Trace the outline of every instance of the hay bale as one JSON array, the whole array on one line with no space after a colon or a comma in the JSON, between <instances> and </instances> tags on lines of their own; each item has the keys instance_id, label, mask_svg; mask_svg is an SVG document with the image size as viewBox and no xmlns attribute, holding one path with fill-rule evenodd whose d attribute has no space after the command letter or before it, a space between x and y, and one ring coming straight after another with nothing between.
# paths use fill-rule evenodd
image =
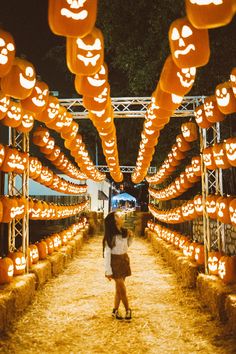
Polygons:
<instances>
[{"instance_id":1,"label":"hay bale","mask_svg":"<svg viewBox=\"0 0 236 354\"><path fill-rule=\"evenodd\" d=\"M73 254L72 247L73 246L67 245L64 246L60 248L60 252L64 255L64 267L66 267L68 263L72 258L72 252Z\"/></svg>"},{"instance_id":2,"label":"hay bale","mask_svg":"<svg viewBox=\"0 0 236 354\"><path fill-rule=\"evenodd\" d=\"M72 257L73 259L76 254L76 242L73 238L73 240L71 240L68 242L68 246L69 244L72 248Z\"/></svg>"},{"instance_id":3,"label":"hay bale","mask_svg":"<svg viewBox=\"0 0 236 354\"><path fill-rule=\"evenodd\" d=\"M183 256L179 256L181 257L178 257L178 263L177 276L181 281L183 285L189 288L195 288L199 271L198 266L196 263L191 261L187 258Z\"/></svg>"},{"instance_id":4,"label":"hay bale","mask_svg":"<svg viewBox=\"0 0 236 354\"><path fill-rule=\"evenodd\" d=\"M35 274L36 278L36 289L45 283L46 283L47 280L51 278L52 274L51 264L49 260L44 260L40 261L36 264L32 265L32 266L30 269L30 273L31 273Z\"/></svg>"},{"instance_id":5,"label":"hay bale","mask_svg":"<svg viewBox=\"0 0 236 354\"><path fill-rule=\"evenodd\" d=\"M4 286L1 286L0 301L0 332L4 331L14 318L15 317L14 302L15 302L13 294L11 291L4 291L4 287L7 287L8 285Z\"/></svg>"},{"instance_id":6,"label":"hay bale","mask_svg":"<svg viewBox=\"0 0 236 354\"><path fill-rule=\"evenodd\" d=\"M235 295L236 289L234 289L234 294L231 294L226 297L225 308L226 308L226 312L228 319L228 323L229 329L235 333L236 335L236 293Z\"/></svg>"},{"instance_id":7,"label":"hay bale","mask_svg":"<svg viewBox=\"0 0 236 354\"><path fill-rule=\"evenodd\" d=\"M77 234L74 238L74 239L76 243L76 253L78 254L80 250L82 247L84 241L83 239L83 235L84 234L81 233Z\"/></svg>"},{"instance_id":8,"label":"hay bale","mask_svg":"<svg viewBox=\"0 0 236 354\"><path fill-rule=\"evenodd\" d=\"M197 281L197 288L201 302L209 308L214 317L218 318L222 321L227 321L227 315L225 305L227 296L233 291L229 286L224 285L222 281L216 276L211 275L199 274Z\"/></svg>"},{"instance_id":9,"label":"hay bale","mask_svg":"<svg viewBox=\"0 0 236 354\"><path fill-rule=\"evenodd\" d=\"M53 253L52 255L48 256L48 260L50 261L52 274L54 275L58 275L64 268L64 260L65 254L61 252L56 252L58 253Z\"/></svg>"}]
</instances>

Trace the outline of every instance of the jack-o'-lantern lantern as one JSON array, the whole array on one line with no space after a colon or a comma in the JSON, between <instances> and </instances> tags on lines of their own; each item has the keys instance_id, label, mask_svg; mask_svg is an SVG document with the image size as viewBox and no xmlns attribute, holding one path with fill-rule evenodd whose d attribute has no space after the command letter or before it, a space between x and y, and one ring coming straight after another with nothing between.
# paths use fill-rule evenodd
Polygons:
<instances>
[{"instance_id":1,"label":"jack-o'-lantern lantern","mask_svg":"<svg viewBox=\"0 0 236 354\"><path fill-rule=\"evenodd\" d=\"M6 146L5 149L5 156L1 169L4 172L14 172L17 166L21 159L19 159L19 151L15 148L11 148L13 147Z\"/></svg>"},{"instance_id":2,"label":"jack-o'-lantern lantern","mask_svg":"<svg viewBox=\"0 0 236 354\"><path fill-rule=\"evenodd\" d=\"M6 114L10 104L10 97L6 95L1 91L0 92L0 120L4 118Z\"/></svg>"},{"instance_id":3,"label":"jack-o'-lantern lantern","mask_svg":"<svg viewBox=\"0 0 236 354\"><path fill-rule=\"evenodd\" d=\"M15 219L18 220L22 219L24 216L24 215L28 213L28 201L25 197L21 196L17 196L16 201L17 199L17 207L15 209Z\"/></svg>"},{"instance_id":4,"label":"jack-o'-lantern lantern","mask_svg":"<svg viewBox=\"0 0 236 354\"><path fill-rule=\"evenodd\" d=\"M51 95L49 95L47 103L44 110L41 113L37 115L36 119L45 123L48 123L53 121L57 116L59 112L59 108L60 106L58 98Z\"/></svg>"},{"instance_id":5,"label":"jack-o'-lantern lantern","mask_svg":"<svg viewBox=\"0 0 236 354\"><path fill-rule=\"evenodd\" d=\"M1 168L1 167L5 157L5 148L1 143L0 146L0 170Z\"/></svg>"},{"instance_id":6,"label":"jack-o'-lantern lantern","mask_svg":"<svg viewBox=\"0 0 236 354\"><path fill-rule=\"evenodd\" d=\"M49 160L53 162L54 161L58 158L61 151L59 146L55 145L53 151L45 157Z\"/></svg>"},{"instance_id":7,"label":"jack-o'-lantern lantern","mask_svg":"<svg viewBox=\"0 0 236 354\"><path fill-rule=\"evenodd\" d=\"M4 223L10 223L15 217L15 215L16 209L18 205L17 201L15 197L11 197L4 195L6 196L1 196L0 199L2 206L2 213L1 222Z\"/></svg>"},{"instance_id":8,"label":"jack-o'-lantern lantern","mask_svg":"<svg viewBox=\"0 0 236 354\"><path fill-rule=\"evenodd\" d=\"M211 219L216 219L217 217L217 199L220 197L216 195L209 194L206 198L206 211L208 215Z\"/></svg>"},{"instance_id":9,"label":"jack-o'-lantern lantern","mask_svg":"<svg viewBox=\"0 0 236 354\"><path fill-rule=\"evenodd\" d=\"M38 176L35 180L40 183L44 184L46 186L50 186L51 182L52 184L53 178L53 172L48 168L44 166L43 165L40 176Z\"/></svg>"},{"instance_id":10,"label":"jack-o'-lantern lantern","mask_svg":"<svg viewBox=\"0 0 236 354\"><path fill-rule=\"evenodd\" d=\"M232 69L230 76L230 80L232 89L235 97L236 97L236 67Z\"/></svg>"},{"instance_id":11,"label":"jack-o'-lantern lantern","mask_svg":"<svg viewBox=\"0 0 236 354\"><path fill-rule=\"evenodd\" d=\"M27 133L31 131L33 129L35 117L35 114L29 111L23 109L22 112L22 120L20 125L16 128L18 132Z\"/></svg>"},{"instance_id":12,"label":"jack-o'-lantern lantern","mask_svg":"<svg viewBox=\"0 0 236 354\"><path fill-rule=\"evenodd\" d=\"M218 275L218 271L219 261L222 256L222 253L220 252L213 252L213 251L208 253L208 266L209 274L214 275Z\"/></svg>"},{"instance_id":13,"label":"jack-o'-lantern lantern","mask_svg":"<svg viewBox=\"0 0 236 354\"><path fill-rule=\"evenodd\" d=\"M30 96L21 102L23 108L34 113L38 114L43 111L46 107L48 101L49 93L49 88L47 84L45 82L37 80Z\"/></svg>"},{"instance_id":14,"label":"jack-o'-lantern lantern","mask_svg":"<svg viewBox=\"0 0 236 354\"><path fill-rule=\"evenodd\" d=\"M48 129L44 127L40 126L38 127L37 127L33 133L33 135L32 140L35 145L43 147L44 146L47 144L50 137L50 133Z\"/></svg>"},{"instance_id":15,"label":"jack-o'-lantern lantern","mask_svg":"<svg viewBox=\"0 0 236 354\"><path fill-rule=\"evenodd\" d=\"M183 171L180 175L180 187L182 187L183 189L183 191L192 187L193 185L187 178L185 171L184 173ZM181 192L181 188L180 189Z\"/></svg>"},{"instance_id":16,"label":"jack-o'-lantern lantern","mask_svg":"<svg viewBox=\"0 0 236 354\"><path fill-rule=\"evenodd\" d=\"M212 146L206 147L208 148L203 149L203 161L207 169L211 170L215 170L217 168L213 154L213 150Z\"/></svg>"},{"instance_id":17,"label":"jack-o'-lantern lantern","mask_svg":"<svg viewBox=\"0 0 236 354\"><path fill-rule=\"evenodd\" d=\"M208 120L205 113L204 109L204 105L200 105L195 109L194 114L196 122L200 128L205 129L206 129L212 126L214 124L209 121Z\"/></svg>"},{"instance_id":18,"label":"jack-o'-lantern lantern","mask_svg":"<svg viewBox=\"0 0 236 354\"><path fill-rule=\"evenodd\" d=\"M203 208L202 199L202 195L196 195L193 200L194 204L195 210L198 216L204 215L203 214Z\"/></svg>"},{"instance_id":19,"label":"jack-o'-lantern lantern","mask_svg":"<svg viewBox=\"0 0 236 354\"><path fill-rule=\"evenodd\" d=\"M199 67L207 64L210 56L209 40L208 31L204 29L200 30L195 28L188 20L186 17L184 18L180 18L174 21L171 25L169 31L169 43L173 60L178 67L181 68Z\"/></svg>"},{"instance_id":20,"label":"jack-o'-lantern lantern","mask_svg":"<svg viewBox=\"0 0 236 354\"><path fill-rule=\"evenodd\" d=\"M224 143L215 144L212 148L214 160L217 167L217 168L226 169L230 168L231 166L229 162L228 161L226 153L225 143L223 142Z\"/></svg>"},{"instance_id":21,"label":"jack-o'-lantern lantern","mask_svg":"<svg viewBox=\"0 0 236 354\"><path fill-rule=\"evenodd\" d=\"M108 84L107 80L108 78L108 70L107 66L104 62L99 69L98 72L93 75L89 76L83 75L76 75L75 80L75 88L78 93L87 96L97 97L102 94L103 91Z\"/></svg>"},{"instance_id":22,"label":"jack-o'-lantern lantern","mask_svg":"<svg viewBox=\"0 0 236 354\"><path fill-rule=\"evenodd\" d=\"M22 108L21 103L14 100L10 100L10 105L9 103L8 109L5 116L1 121L3 125L15 128L21 125L22 119Z\"/></svg>"},{"instance_id":23,"label":"jack-o'-lantern lantern","mask_svg":"<svg viewBox=\"0 0 236 354\"><path fill-rule=\"evenodd\" d=\"M194 261L195 259L195 249L197 246L198 245L197 242L191 242L189 245L188 253L188 257L192 260Z\"/></svg>"},{"instance_id":24,"label":"jack-o'-lantern lantern","mask_svg":"<svg viewBox=\"0 0 236 354\"><path fill-rule=\"evenodd\" d=\"M230 221L232 225L236 226L236 198L232 198L234 199L230 201L229 206Z\"/></svg>"},{"instance_id":25,"label":"jack-o'-lantern lantern","mask_svg":"<svg viewBox=\"0 0 236 354\"><path fill-rule=\"evenodd\" d=\"M60 133L62 138L66 140L71 140L75 139L78 132L79 127L78 123L77 123L73 121L72 122L70 128L71 129L67 132L61 131L61 133Z\"/></svg>"},{"instance_id":26,"label":"jack-o'-lantern lantern","mask_svg":"<svg viewBox=\"0 0 236 354\"><path fill-rule=\"evenodd\" d=\"M48 246L46 242L42 240L40 242L36 243L36 245L38 249L39 259L41 260L46 259L48 252Z\"/></svg>"},{"instance_id":27,"label":"jack-o'-lantern lantern","mask_svg":"<svg viewBox=\"0 0 236 354\"><path fill-rule=\"evenodd\" d=\"M181 125L181 129L184 139L188 142L192 142L197 140L198 138L198 132L197 125L193 122L186 122Z\"/></svg>"},{"instance_id":28,"label":"jack-o'-lantern lantern","mask_svg":"<svg viewBox=\"0 0 236 354\"><path fill-rule=\"evenodd\" d=\"M220 258L218 268L218 274L221 279L225 284L229 284L234 283L236 282L236 256L224 256Z\"/></svg>"},{"instance_id":29,"label":"jack-o'-lantern lantern","mask_svg":"<svg viewBox=\"0 0 236 354\"><path fill-rule=\"evenodd\" d=\"M173 112L179 107L183 99L183 97L175 94L173 93L169 93L162 90L161 88L160 81L152 95L160 108L164 109L168 111Z\"/></svg>"},{"instance_id":30,"label":"jack-o'-lantern lantern","mask_svg":"<svg viewBox=\"0 0 236 354\"><path fill-rule=\"evenodd\" d=\"M162 90L169 93L173 93L177 95L182 96L186 95L191 89L194 83L196 74L196 67L186 68L180 68L174 63L171 54L166 60L164 65L162 71L160 78L160 85Z\"/></svg>"},{"instance_id":31,"label":"jack-o'-lantern lantern","mask_svg":"<svg viewBox=\"0 0 236 354\"><path fill-rule=\"evenodd\" d=\"M178 149L182 152L186 152L190 150L191 150L191 146L185 139L182 134L180 134L176 136L176 141Z\"/></svg>"},{"instance_id":32,"label":"jack-o'-lantern lantern","mask_svg":"<svg viewBox=\"0 0 236 354\"><path fill-rule=\"evenodd\" d=\"M231 166L236 167L236 137L231 137L233 138L228 138L225 142L225 151L228 161Z\"/></svg>"},{"instance_id":33,"label":"jack-o'-lantern lantern","mask_svg":"<svg viewBox=\"0 0 236 354\"><path fill-rule=\"evenodd\" d=\"M54 130L58 132L61 132L63 129L66 123L67 119L67 111L65 107L60 105L58 114L54 120L49 122L47 122L45 123L47 127ZM72 124L72 121L71 122Z\"/></svg>"},{"instance_id":34,"label":"jack-o'-lantern lantern","mask_svg":"<svg viewBox=\"0 0 236 354\"><path fill-rule=\"evenodd\" d=\"M47 154L46 155L51 153L53 150L55 146L55 139L53 137L49 137L48 141L47 141L46 145L42 146L40 146L40 150L43 154Z\"/></svg>"},{"instance_id":35,"label":"jack-o'-lantern lantern","mask_svg":"<svg viewBox=\"0 0 236 354\"><path fill-rule=\"evenodd\" d=\"M35 179L41 174L42 167L42 163L37 159L39 158L33 157L29 157L29 174L30 178Z\"/></svg>"},{"instance_id":36,"label":"jack-o'-lantern lantern","mask_svg":"<svg viewBox=\"0 0 236 354\"><path fill-rule=\"evenodd\" d=\"M7 75L2 78L1 82L1 86L2 90L5 94L14 98L23 100L29 97L35 85L36 81L36 75L35 70L32 64L24 59L19 58L15 58L12 67L10 71Z\"/></svg>"},{"instance_id":37,"label":"jack-o'-lantern lantern","mask_svg":"<svg viewBox=\"0 0 236 354\"><path fill-rule=\"evenodd\" d=\"M219 0L185 0L186 10L187 15L189 20L195 28L201 29L214 28L226 25L230 22L233 16L233 4L232 0L225 0L227 1Z\"/></svg>"},{"instance_id":38,"label":"jack-o'-lantern lantern","mask_svg":"<svg viewBox=\"0 0 236 354\"><path fill-rule=\"evenodd\" d=\"M39 259L39 254L37 246L34 244L32 244L29 246L30 250L32 259L32 263L34 264L38 263Z\"/></svg>"},{"instance_id":39,"label":"jack-o'-lantern lantern","mask_svg":"<svg viewBox=\"0 0 236 354\"><path fill-rule=\"evenodd\" d=\"M187 203L188 215L188 219L191 220L192 220L198 217L198 215L195 208L194 200L189 200Z\"/></svg>"},{"instance_id":40,"label":"jack-o'-lantern lantern","mask_svg":"<svg viewBox=\"0 0 236 354\"><path fill-rule=\"evenodd\" d=\"M54 246L53 239L51 237L47 237L44 241L47 243L48 249L48 253L49 255L53 253L54 251Z\"/></svg>"},{"instance_id":41,"label":"jack-o'-lantern lantern","mask_svg":"<svg viewBox=\"0 0 236 354\"><path fill-rule=\"evenodd\" d=\"M222 196L218 198L216 203L217 213L217 220L221 222L226 224L230 224L231 223L229 207L230 202L235 198L231 197L224 197Z\"/></svg>"},{"instance_id":42,"label":"jack-o'-lantern lantern","mask_svg":"<svg viewBox=\"0 0 236 354\"><path fill-rule=\"evenodd\" d=\"M194 156L191 161L191 166L192 164L193 171L195 175L196 176L200 177L202 175L201 162L201 157L199 156Z\"/></svg>"},{"instance_id":43,"label":"jack-o'-lantern lantern","mask_svg":"<svg viewBox=\"0 0 236 354\"><path fill-rule=\"evenodd\" d=\"M19 251L15 251L17 252L12 252L8 254L8 257L12 259L14 266L14 275L21 275L25 273L26 265L26 259L23 253Z\"/></svg>"},{"instance_id":44,"label":"jack-o'-lantern lantern","mask_svg":"<svg viewBox=\"0 0 236 354\"><path fill-rule=\"evenodd\" d=\"M195 261L200 265L204 265L205 261L205 258L204 245L203 245L200 244L195 247Z\"/></svg>"},{"instance_id":45,"label":"jack-o'-lantern lantern","mask_svg":"<svg viewBox=\"0 0 236 354\"><path fill-rule=\"evenodd\" d=\"M1 29L0 30L0 78L3 77L8 74L12 66L15 56L15 45L14 40L11 34Z\"/></svg>"},{"instance_id":46,"label":"jack-o'-lantern lantern","mask_svg":"<svg viewBox=\"0 0 236 354\"><path fill-rule=\"evenodd\" d=\"M99 96L95 97L93 97L83 96L83 106L89 110L97 111L101 111L106 109L110 102L110 87L108 83L107 85Z\"/></svg>"},{"instance_id":47,"label":"jack-o'-lantern lantern","mask_svg":"<svg viewBox=\"0 0 236 354\"><path fill-rule=\"evenodd\" d=\"M11 282L13 278L14 268L14 264L11 258L7 257L0 259L0 282L1 286L3 284L9 283Z\"/></svg>"},{"instance_id":48,"label":"jack-o'-lantern lantern","mask_svg":"<svg viewBox=\"0 0 236 354\"><path fill-rule=\"evenodd\" d=\"M94 75L98 71L104 60L104 42L102 33L99 29L94 27L92 31L87 35L83 38L67 37L66 52L67 61L67 65L70 71L75 74L82 75Z\"/></svg>"},{"instance_id":49,"label":"jack-o'-lantern lantern","mask_svg":"<svg viewBox=\"0 0 236 354\"><path fill-rule=\"evenodd\" d=\"M225 82L216 86L215 93L217 104L220 111L224 114L231 114L236 112L236 98L234 95L231 84L230 82Z\"/></svg>"},{"instance_id":50,"label":"jack-o'-lantern lantern","mask_svg":"<svg viewBox=\"0 0 236 354\"><path fill-rule=\"evenodd\" d=\"M214 95L212 96L206 97L204 101L204 110L206 118L209 122L214 123L219 122L224 120L225 118L224 114L219 110L217 103L216 97Z\"/></svg>"},{"instance_id":51,"label":"jack-o'-lantern lantern","mask_svg":"<svg viewBox=\"0 0 236 354\"><path fill-rule=\"evenodd\" d=\"M173 157L177 160L183 160L186 156L186 154L180 151L177 145L178 144L174 144L172 147L172 149Z\"/></svg>"},{"instance_id":52,"label":"jack-o'-lantern lantern","mask_svg":"<svg viewBox=\"0 0 236 354\"><path fill-rule=\"evenodd\" d=\"M63 36L68 37L83 37L90 33L93 28L95 24L97 11L97 0L50 0L49 3L48 15L49 25L53 33Z\"/></svg>"}]
</instances>

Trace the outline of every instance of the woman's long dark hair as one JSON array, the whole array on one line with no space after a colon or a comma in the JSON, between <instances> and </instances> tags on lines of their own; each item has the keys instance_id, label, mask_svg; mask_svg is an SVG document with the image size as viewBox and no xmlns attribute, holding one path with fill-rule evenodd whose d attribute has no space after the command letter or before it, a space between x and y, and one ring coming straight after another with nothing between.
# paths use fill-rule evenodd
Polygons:
<instances>
[{"instance_id":1,"label":"woman's long dark hair","mask_svg":"<svg viewBox=\"0 0 236 354\"><path fill-rule=\"evenodd\" d=\"M103 242L103 250L104 252L106 242L110 248L113 248L115 245L115 241L114 236L118 234L122 234L122 237L127 237L127 229L121 228L121 230L118 229L116 225L115 216L116 213L114 212L115 211L111 212L105 217L104 222L104 229L105 227Z\"/></svg>"}]
</instances>

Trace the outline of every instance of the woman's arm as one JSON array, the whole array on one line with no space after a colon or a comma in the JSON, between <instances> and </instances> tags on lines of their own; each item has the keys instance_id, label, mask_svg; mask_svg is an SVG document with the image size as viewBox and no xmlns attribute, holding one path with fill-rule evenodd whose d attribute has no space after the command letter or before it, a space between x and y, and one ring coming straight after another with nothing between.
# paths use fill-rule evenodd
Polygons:
<instances>
[{"instance_id":1,"label":"woman's arm","mask_svg":"<svg viewBox=\"0 0 236 354\"><path fill-rule=\"evenodd\" d=\"M105 272L105 276L110 276L112 275L111 260L111 248L107 245L106 244L104 251L104 260Z\"/></svg>"}]
</instances>

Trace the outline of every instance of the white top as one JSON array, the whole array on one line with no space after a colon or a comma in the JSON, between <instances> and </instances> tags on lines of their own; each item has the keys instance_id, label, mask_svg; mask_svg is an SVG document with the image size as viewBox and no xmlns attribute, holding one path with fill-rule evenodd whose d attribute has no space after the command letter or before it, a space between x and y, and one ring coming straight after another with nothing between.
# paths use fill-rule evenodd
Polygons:
<instances>
[{"instance_id":1,"label":"white top","mask_svg":"<svg viewBox=\"0 0 236 354\"><path fill-rule=\"evenodd\" d=\"M122 235L115 235L115 245L112 249L106 244L105 246L104 255L105 275L112 275L111 260L111 254L114 254L119 255L127 253L128 249L128 248L132 242L133 238L130 236L125 237L127 238L122 238Z\"/></svg>"}]
</instances>

